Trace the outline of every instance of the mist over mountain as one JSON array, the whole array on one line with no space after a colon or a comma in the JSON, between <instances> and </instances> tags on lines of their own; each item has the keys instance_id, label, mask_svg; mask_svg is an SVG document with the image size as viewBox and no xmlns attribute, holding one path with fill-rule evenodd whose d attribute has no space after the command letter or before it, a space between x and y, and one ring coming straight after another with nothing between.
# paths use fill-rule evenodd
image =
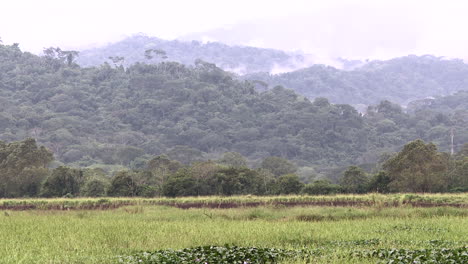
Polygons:
<instances>
[{"instance_id":1,"label":"mist over mountain","mask_svg":"<svg viewBox=\"0 0 468 264\"><path fill-rule=\"evenodd\" d=\"M141 34L129 37L117 42L98 48L81 51L77 61L81 66L96 66L106 62L111 62L110 57L123 57L122 65L128 66L138 62L142 62L150 64L155 64L165 61L173 61L188 65L194 65L195 61L198 59L212 63L225 70L234 72L238 74L243 74L257 72L276 72L289 71L304 67L313 64L311 60L311 55L300 53L285 52L280 50L269 49L241 46L231 46L217 42L212 42L204 43L197 41L164 40L159 38L146 36ZM146 50L156 50L160 52L151 58L145 57Z\"/></svg>"},{"instance_id":2,"label":"mist over mountain","mask_svg":"<svg viewBox=\"0 0 468 264\"><path fill-rule=\"evenodd\" d=\"M256 85L260 89L266 89L281 85L309 98L325 97L330 99L333 103L360 104L368 105L378 103L383 100L388 100L399 104L405 105L414 100L435 96L445 96L463 90L468 90L468 65L458 59L446 59L429 55L423 56L417 56L413 55L384 61L373 61L349 71L340 70L329 66L317 65L291 72L280 74L257 73L243 76L244 79L261 81L261 85Z\"/></svg>"},{"instance_id":3,"label":"mist over mountain","mask_svg":"<svg viewBox=\"0 0 468 264\"><path fill-rule=\"evenodd\" d=\"M262 91L281 85L309 98L326 97L333 103L352 104L364 111L367 105L376 104L383 100L388 100L405 106L411 101L433 96L446 96L455 92L468 89L468 66L461 59L449 59L429 55L419 56L414 55L387 60L365 61L339 58L334 61L341 69L329 65L315 64L316 60L313 55L296 52L294 53L278 50L241 46L231 46L216 42L203 43L196 41L163 40L158 38L141 35L136 35L118 42L99 48L82 51L76 62L84 66L96 66L106 62L113 64L111 58L120 58L118 65L129 66L138 62L150 64L157 64L164 61L174 61L187 65L194 65L196 61L200 60L215 64L222 69L241 75L240 79L256 81L256 88Z\"/></svg>"}]
</instances>

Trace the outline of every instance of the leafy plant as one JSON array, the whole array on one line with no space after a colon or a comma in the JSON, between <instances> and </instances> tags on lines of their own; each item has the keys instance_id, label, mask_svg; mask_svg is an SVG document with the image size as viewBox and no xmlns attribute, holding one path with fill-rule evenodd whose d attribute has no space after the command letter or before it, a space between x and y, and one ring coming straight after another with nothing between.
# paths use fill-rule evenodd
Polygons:
<instances>
[{"instance_id":1,"label":"leafy plant","mask_svg":"<svg viewBox=\"0 0 468 264\"><path fill-rule=\"evenodd\" d=\"M243 247L224 245L226 246L205 246L175 250L168 249L151 252L143 252L128 256L119 256L119 263L130 264L136 263L147 264L172 263L202 263L206 264L217 263L235 264L276 263L280 260L292 258L304 258L312 254L312 252L301 250L290 250L269 248Z\"/></svg>"},{"instance_id":2,"label":"leafy plant","mask_svg":"<svg viewBox=\"0 0 468 264\"><path fill-rule=\"evenodd\" d=\"M403 264L408 263L436 263L440 264L451 263L468 263L468 247L467 246L463 247L450 249L446 248L438 249L422 249L418 250L398 249L379 249L361 252L356 254L360 256L381 259L381 263L399 263Z\"/></svg>"}]
</instances>

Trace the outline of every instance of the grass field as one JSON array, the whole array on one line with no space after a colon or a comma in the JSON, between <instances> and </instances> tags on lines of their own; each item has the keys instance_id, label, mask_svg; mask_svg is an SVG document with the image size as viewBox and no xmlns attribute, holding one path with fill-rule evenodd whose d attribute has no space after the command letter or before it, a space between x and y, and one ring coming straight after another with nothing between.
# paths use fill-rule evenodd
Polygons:
<instances>
[{"instance_id":1,"label":"grass field","mask_svg":"<svg viewBox=\"0 0 468 264\"><path fill-rule=\"evenodd\" d=\"M398 207L402 205L411 205L417 207L446 206L461 207L468 208L468 194L461 193L457 194L399 194L374 194L354 195L348 194L308 196L300 195L280 196L241 196L221 197L217 196L197 197L169 198L97 198L79 198L71 199L67 198L47 199L0 199L0 210L18 210L35 209L48 210L53 209L57 210L80 209L114 209L122 206L137 205L168 205L183 208L199 207L218 208L282 205L289 206L367 206Z\"/></svg>"},{"instance_id":2,"label":"grass field","mask_svg":"<svg viewBox=\"0 0 468 264\"><path fill-rule=\"evenodd\" d=\"M368 250L395 248L409 250L423 249L430 250L462 248L462 254L468 254L464 247L468 245L468 211L466 207L414 207L408 203L397 206L386 206L380 202L369 206L302 206L290 207L279 204L261 205L257 207L244 207L224 209L210 208L181 209L176 207L144 203L142 199L111 199L107 201L133 201L132 205L123 206L112 210L6 210L0 211L0 263L119 263L119 256L127 256L144 251L150 252L161 249L178 249L210 245L222 246L226 244L239 246L311 251L312 263L376 263L379 259L363 254ZM433 195L432 200L445 204L450 201L457 205L466 201L468 194L450 195ZM217 198L186 198L172 201L183 203L221 199ZM0 205L25 202L32 203L40 200L0 200ZM90 201L85 199L57 200L41 200L48 203ZM253 197L230 197L229 202L250 199L274 199ZM281 263L306 263L302 260L286 259ZM388 196L377 196L380 200L393 199ZM371 199L368 195L359 198ZM301 197L288 197L295 200ZM354 195L347 198L357 199Z\"/></svg>"}]
</instances>

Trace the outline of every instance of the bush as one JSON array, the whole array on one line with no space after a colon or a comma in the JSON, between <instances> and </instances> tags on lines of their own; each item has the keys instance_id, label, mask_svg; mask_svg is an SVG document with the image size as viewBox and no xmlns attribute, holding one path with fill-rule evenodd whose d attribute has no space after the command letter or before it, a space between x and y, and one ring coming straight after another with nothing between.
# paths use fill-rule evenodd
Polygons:
<instances>
[{"instance_id":1,"label":"bush","mask_svg":"<svg viewBox=\"0 0 468 264\"><path fill-rule=\"evenodd\" d=\"M91 197L101 197L106 196L106 184L104 181L97 179L91 179L90 181L86 182L82 195L84 196Z\"/></svg>"},{"instance_id":2,"label":"bush","mask_svg":"<svg viewBox=\"0 0 468 264\"><path fill-rule=\"evenodd\" d=\"M293 174L285 174L287 175L283 175L278 178L278 186L280 194L297 194L300 192L304 185L299 179L297 175Z\"/></svg>"},{"instance_id":3,"label":"bush","mask_svg":"<svg viewBox=\"0 0 468 264\"><path fill-rule=\"evenodd\" d=\"M41 196L48 197L62 197L65 195L69 194L73 196L78 196L80 193L80 184L83 178L83 174L81 170L62 166L53 170L51 175L47 177L45 181L42 186Z\"/></svg>"},{"instance_id":4,"label":"bush","mask_svg":"<svg viewBox=\"0 0 468 264\"><path fill-rule=\"evenodd\" d=\"M333 194L338 193L342 191L341 187L339 185L333 184L330 181L326 180L319 180L309 184L305 185L301 192L305 194L314 195Z\"/></svg>"}]
</instances>

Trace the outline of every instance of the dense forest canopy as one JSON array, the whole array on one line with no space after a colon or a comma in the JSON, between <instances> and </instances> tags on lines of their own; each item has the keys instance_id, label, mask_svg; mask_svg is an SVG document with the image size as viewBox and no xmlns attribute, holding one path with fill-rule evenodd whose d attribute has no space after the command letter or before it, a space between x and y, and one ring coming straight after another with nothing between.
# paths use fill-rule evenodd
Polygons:
<instances>
[{"instance_id":1,"label":"dense forest canopy","mask_svg":"<svg viewBox=\"0 0 468 264\"><path fill-rule=\"evenodd\" d=\"M212 63L224 70L246 75L242 79L256 81L256 88L262 91L280 85L293 90L297 93L312 100L318 97L328 98L332 103L351 104L355 106L377 104L382 100L386 100L403 105L415 100L438 96L446 96L461 90L468 90L468 66L461 60L430 56L408 56L385 61L353 61L340 58L336 59L336 65L342 65L341 69L323 65L313 65L313 56L309 54L293 53L270 49L266 49L243 46L230 46L217 42L201 43L196 41L188 42L175 40L169 41L142 35L136 35L100 48L90 49L82 51L76 61L83 66L98 66L106 62L118 65L130 66L136 63L156 64L166 61L174 61L186 65L194 65L198 59ZM280 74L272 73L287 71Z\"/></svg>"},{"instance_id":2,"label":"dense forest canopy","mask_svg":"<svg viewBox=\"0 0 468 264\"><path fill-rule=\"evenodd\" d=\"M461 90L468 90L468 65L461 60L455 59L449 60L428 55L424 56L416 56L415 55L384 61L372 61L362 66L349 71L340 70L329 66L317 65L307 68L287 73L273 75L266 73L256 73L243 76L244 79L257 80L269 84L270 88L277 85L281 85L309 98L326 97L333 103L360 104L376 104L383 100L388 100L400 104L405 105L414 100L437 96L446 96Z\"/></svg>"},{"instance_id":3,"label":"dense forest canopy","mask_svg":"<svg viewBox=\"0 0 468 264\"><path fill-rule=\"evenodd\" d=\"M432 104L407 114L399 105L384 101L368 108L366 115L362 115L348 104L331 104L326 98L317 98L312 101L287 89L279 86L264 92L255 91L253 82L240 81L230 73L224 71L212 64L199 60L192 67L173 62L164 62L156 65L137 63L128 67L105 64L98 67L82 68L75 63L76 53L50 48L45 56L41 57L21 51L17 45L0 45L0 139L9 142L33 137L53 151L58 162L80 166L89 166L101 164L137 167L146 162L152 155L167 154L172 158L187 164L194 161L218 158L223 152L234 151L247 157L254 164L267 156L276 156L292 160L300 166L312 167L316 169L355 164L375 164L382 153L396 151L409 141L419 138L433 142L443 151L449 151L451 146L451 129L455 132L454 143L457 150L468 140L468 124L465 91L451 97L436 98ZM452 111L443 104L461 105Z\"/></svg>"},{"instance_id":4,"label":"dense forest canopy","mask_svg":"<svg viewBox=\"0 0 468 264\"><path fill-rule=\"evenodd\" d=\"M293 163L278 157L268 157L263 160L259 168L248 168L246 159L240 154L233 152L226 153L218 160L193 162L189 165L171 159L165 155L155 156L139 169L123 169L111 174L101 169L85 168L74 168L63 166L51 169L48 165L53 159L52 153L43 147L38 147L34 138L17 142L7 143L0 141L0 197L34 197L38 196L49 197L104 196L168 196L173 197L184 196L231 195L253 194L259 195L296 194L300 193L314 195L323 194L381 192L459 192L468 190L468 143L455 156L439 152L434 144L416 140L406 144L402 150L384 160L379 172L367 173L360 167L350 166L342 172L337 184L331 182L327 179L316 179L311 183L305 185L298 175L297 168Z\"/></svg>"}]
</instances>

